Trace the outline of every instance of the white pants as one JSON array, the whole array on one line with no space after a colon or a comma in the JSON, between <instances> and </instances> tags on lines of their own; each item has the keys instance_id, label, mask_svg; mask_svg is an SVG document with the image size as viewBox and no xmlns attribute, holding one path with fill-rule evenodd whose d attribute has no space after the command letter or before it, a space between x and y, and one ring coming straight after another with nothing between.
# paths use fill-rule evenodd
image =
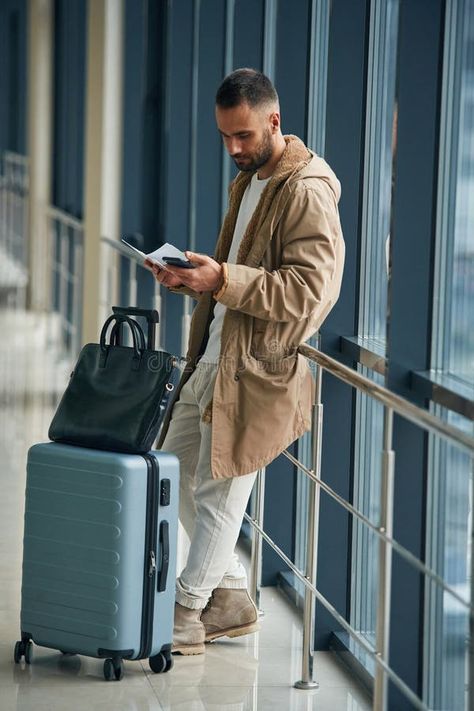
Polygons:
<instances>
[{"instance_id":1,"label":"white pants","mask_svg":"<svg viewBox=\"0 0 474 711\"><path fill-rule=\"evenodd\" d=\"M215 587L247 588L246 572L234 550L247 504L256 476L256 472L244 476L216 480L212 478L210 466L211 440L211 425L203 422L201 418L203 411L212 398L217 369L217 365L200 363L182 389L178 401L174 406L172 418L162 449L176 454L180 461L180 521L190 540L190 546L186 564L177 580L176 589L176 601L182 605L194 609L203 609Z\"/></svg>"}]
</instances>

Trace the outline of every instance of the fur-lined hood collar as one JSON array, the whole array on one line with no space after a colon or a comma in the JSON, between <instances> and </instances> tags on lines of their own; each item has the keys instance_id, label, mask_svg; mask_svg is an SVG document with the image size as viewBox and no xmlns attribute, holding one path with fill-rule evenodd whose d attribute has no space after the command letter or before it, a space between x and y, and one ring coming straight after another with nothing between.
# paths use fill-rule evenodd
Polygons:
<instances>
[{"instance_id":1,"label":"fur-lined hood collar","mask_svg":"<svg viewBox=\"0 0 474 711\"><path fill-rule=\"evenodd\" d=\"M250 220L240 245L236 261L237 263L257 263L264 252L267 245L259 242L259 231L268 214L271 207L274 214L279 204L283 206L286 201L284 197L289 197L289 190L285 191L284 187L295 180L313 177L323 179L330 187L337 203L340 195L340 184L332 170L324 160L311 152L298 137L291 135L285 136L286 148L272 175ZM215 259L220 262L225 261L229 252L240 205L243 195L255 172L240 172L231 184L229 194L229 208L223 224L218 242L216 246ZM247 258L251 254L252 258L249 262Z\"/></svg>"}]
</instances>

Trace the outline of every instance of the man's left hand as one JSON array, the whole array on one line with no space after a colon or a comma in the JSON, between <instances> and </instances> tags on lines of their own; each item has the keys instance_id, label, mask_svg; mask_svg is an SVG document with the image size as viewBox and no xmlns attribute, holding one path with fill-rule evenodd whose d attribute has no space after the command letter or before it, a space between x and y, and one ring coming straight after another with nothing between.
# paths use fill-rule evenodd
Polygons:
<instances>
[{"instance_id":1,"label":"man's left hand","mask_svg":"<svg viewBox=\"0 0 474 711\"><path fill-rule=\"evenodd\" d=\"M186 251L185 256L197 266L191 269L183 268L167 265L166 269L173 274L179 277L182 283L197 292L215 291L219 289L222 284L223 278L223 272L222 265L217 262L209 256Z\"/></svg>"}]
</instances>

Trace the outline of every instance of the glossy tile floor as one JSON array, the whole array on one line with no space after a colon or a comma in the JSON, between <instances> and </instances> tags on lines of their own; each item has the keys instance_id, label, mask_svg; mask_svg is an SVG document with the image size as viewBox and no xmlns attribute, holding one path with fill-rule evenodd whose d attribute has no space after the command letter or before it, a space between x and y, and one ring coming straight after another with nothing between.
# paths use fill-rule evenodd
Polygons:
<instances>
[{"instance_id":1,"label":"glossy tile floor","mask_svg":"<svg viewBox=\"0 0 474 711\"><path fill-rule=\"evenodd\" d=\"M315 659L315 675L320 684L319 689L309 692L294 689L293 684L301 674L301 623L298 615L275 588L265 588L262 592L262 606L265 612L260 633L238 639L217 641L207 647L205 656L177 657L173 669L167 675L153 675L146 662L126 662L124 678L121 682L104 682L101 661L79 656L66 657L55 651L35 646L33 664L14 665L13 646L19 635L19 620L23 503L26 452L30 444L44 439L51 416L54 398L49 397L38 384L51 382L45 375L45 351L40 347L30 349L29 361L19 361L11 350L8 359L0 344L1 370L0 441L0 711L157 711L277 711L368 711L371 707L370 700L330 653L317 653ZM36 393L27 398L14 388L15 376L8 377L7 364L12 373L26 368Z\"/></svg>"}]
</instances>

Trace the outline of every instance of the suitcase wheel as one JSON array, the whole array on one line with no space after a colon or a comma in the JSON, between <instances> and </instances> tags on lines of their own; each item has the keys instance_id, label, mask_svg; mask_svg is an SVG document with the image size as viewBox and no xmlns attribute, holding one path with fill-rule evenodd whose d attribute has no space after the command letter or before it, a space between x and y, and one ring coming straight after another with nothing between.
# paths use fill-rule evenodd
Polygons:
<instances>
[{"instance_id":1,"label":"suitcase wheel","mask_svg":"<svg viewBox=\"0 0 474 711\"><path fill-rule=\"evenodd\" d=\"M25 663L30 664L32 660L33 654L33 646L31 640L21 640L16 642L14 650L14 659L15 663L19 663L23 656L25 659Z\"/></svg>"},{"instance_id":2,"label":"suitcase wheel","mask_svg":"<svg viewBox=\"0 0 474 711\"><path fill-rule=\"evenodd\" d=\"M173 659L170 655L166 655L161 652L156 655L149 658L149 665L151 670L155 673L163 673L168 672L172 668L173 664Z\"/></svg>"},{"instance_id":3,"label":"suitcase wheel","mask_svg":"<svg viewBox=\"0 0 474 711\"><path fill-rule=\"evenodd\" d=\"M109 681L115 678L115 680L120 681L123 676L123 663L121 659L117 659L107 658L104 662L103 671L105 680Z\"/></svg>"}]
</instances>

